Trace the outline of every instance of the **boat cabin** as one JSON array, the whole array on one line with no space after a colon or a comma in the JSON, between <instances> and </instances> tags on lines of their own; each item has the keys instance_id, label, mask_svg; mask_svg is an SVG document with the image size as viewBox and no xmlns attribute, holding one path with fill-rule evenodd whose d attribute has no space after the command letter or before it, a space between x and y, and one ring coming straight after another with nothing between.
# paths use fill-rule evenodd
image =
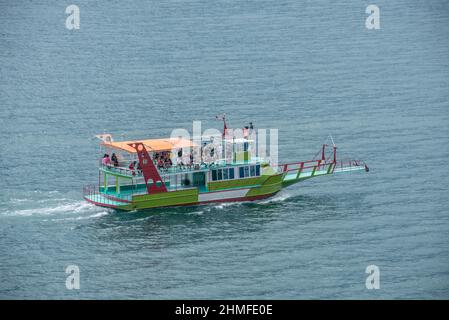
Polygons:
<instances>
[{"instance_id":1,"label":"boat cabin","mask_svg":"<svg viewBox=\"0 0 449 320\"><path fill-rule=\"evenodd\" d=\"M100 144L99 175L98 179L99 191L114 198L130 200L133 195L151 193L148 184L154 184L154 192L162 188L167 191L175 191L180 189L197 188L200 193L227 187L232 187L232 181L259 177L262 173L262 167L266 165L262 159L254 156L254 142L245 138L226 139L222 137L210 137L197 143L190 139L176 138L150 139L129 141L112 141L112 139L104 139ZM153 168L158 174L152 173L155 177L159 176L161 180L145 177L144 166ZM145 163L148 159L143 159L136 145L141 144L151 160L151 164Z\"/></svg>"}]
</instances>

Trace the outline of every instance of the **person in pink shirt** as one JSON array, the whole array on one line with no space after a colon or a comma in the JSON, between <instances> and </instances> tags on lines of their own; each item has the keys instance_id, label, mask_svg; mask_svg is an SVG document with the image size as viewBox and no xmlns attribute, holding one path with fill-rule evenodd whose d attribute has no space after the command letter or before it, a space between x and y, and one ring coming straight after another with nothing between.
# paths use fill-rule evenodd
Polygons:
<instances>
[{"instance_id":1,"label":"person in pink shirt","mask_svg":"<svg viewBox=\"0 0 449 320\"><path fill-rule=\"evenodd\" d=\"M111 160L108 154L105 154L103 158L102 159L102 165L109 166L111 165Z\"/></svg>"}]
</instances>

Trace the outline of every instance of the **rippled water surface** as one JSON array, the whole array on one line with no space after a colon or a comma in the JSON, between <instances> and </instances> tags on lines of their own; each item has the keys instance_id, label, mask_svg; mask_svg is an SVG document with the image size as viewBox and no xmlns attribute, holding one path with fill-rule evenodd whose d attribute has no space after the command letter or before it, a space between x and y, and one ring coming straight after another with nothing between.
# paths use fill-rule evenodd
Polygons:
<instances>
[{"instance_id":1,"label":"rippled water surface","mask_svg":"<svg viewBox=\"0 0 449 320\"><path fill-rule=\"evenodd\" d=\"M0 1L0 298L290 298L449 298L448 144L449 130L449 1L374 1L381 9L381 30L370 31L365 28L365 3L358 1L179 1L75 1L81 12L81 29L69 31L65 27L65 3L58 1ZM258 128L279 128L279 149L281 161L305 160L313 156L329 133L335 137L340 158L355 157L367 160L371 172L321 177L287 188L271 199L250 203L222 204L121 213L82 202L82 185L96 182L98 145L93 135L104 132L129 139L168 136L174 127L191 128L192 120L203 120L203 127L221 127L213 116L227 111L232 126L240 126L252 120ZM71 264L80 266L81 290L66 290L64 268ZM372 263L380 267L380 290L365 289L365 268Z\"/></svg>"}]
</instances>

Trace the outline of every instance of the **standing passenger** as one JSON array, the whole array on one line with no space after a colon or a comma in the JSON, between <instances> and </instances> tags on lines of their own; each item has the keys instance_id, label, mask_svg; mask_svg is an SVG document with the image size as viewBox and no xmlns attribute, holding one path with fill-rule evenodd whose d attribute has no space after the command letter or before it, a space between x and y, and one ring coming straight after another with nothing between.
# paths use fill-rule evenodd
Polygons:
<instances>
[{"instance_id":1,"label":"standing passenger","mask_svg":"<svg viewBox=\"0 0 449 320\"><path fill-rule=\"evenodd\" d=\"M130 170L133 176L135 176L135 170L134 172L135 166L136 161L132 162L131 162L129 166L129 170Z\"/></svg>"},{"instance_id":2,"label":"standing passenger","mask_svg":"<svg viewBox=\"0 0 449 320\"><path fill-rule=\"evenodd\" d=\"M111 162L111 161L108 154L104 154L103 158L102 159L102 165L106 166L110 166Z\"/></svg>"},{"instance_id":3,"label":"standing passenger","mask_svg":"<svg viewBox=\"0 0 449 320\"><path fill-rule=\"evenodd\" d=\"M114 166L117 167L119 166L119 163L117 157L115 153L113 153L111 159Z\"/></svg>"}]
</instances>

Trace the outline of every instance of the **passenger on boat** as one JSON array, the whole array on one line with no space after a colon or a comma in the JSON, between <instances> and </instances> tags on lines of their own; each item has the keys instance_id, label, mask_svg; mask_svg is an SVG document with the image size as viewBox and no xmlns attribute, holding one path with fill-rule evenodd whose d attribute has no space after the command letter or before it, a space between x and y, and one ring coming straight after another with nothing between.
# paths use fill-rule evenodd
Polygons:
<instances>
[{"instance_id":1,"label":"passenger on boat","mask_svg":"<svg viewBox=\"0 0 449 320\"><path fill-rule=\"evenodd\" d=\"M134 162L131 162L129 166L129 170L131 171L133 176L135 176L135 169L134 171L135 167L136 161L132 161Z\"/></svg>"},{"instance_id":2,"label":"passenger on boat","mask_svg":"<svg viewBox=\"0 0 449 320\"><path fill-rule=\"evenodd\" d=\"M177 166L181 168L184 166L183 161L182 163L182 158L178 157L177 160Z\"/></svg>"},{"instance_id":3,"label":"passenger on boat","mask_svg":"<svg viewBox=\"0 0 449 320\"><path fill-rule=\"evenodd\" d=\"M249 134L249 127L247 126L246 125L243 129L243 136L244 138L248 138Z\"/></svg>"},{"instance_id":4,"label":"passenger on boat","mask_svg":"<svg viewBox=\"0 0 449 320\"><path fill-rule=\"evenodd\" d=\"M114 167L118 167L119 165L118 159L115 153L113 153L111 159L114 166Z\"/></svg>"},{"instance_id":5,"label":"passenger on boat","mask_svg":"<svg viewBox=\"0 0 449 320\"><path fill-rule=\"evenodd\" d=\"M104 154L103 158L102 159L102 165L109 166L111 165L111 159L110 159L108 154Z\"/></svg>"},{"instance_id":6,"label":"passenger on boat","mask_svg":"<svg viewBox=\"0 0 449 320\"><path fill-rule=\"evenodd\" d=\"M254 128L253 123L251 122L249 122L249 135L252 135Z\"/></svg>"}]
</instances>

